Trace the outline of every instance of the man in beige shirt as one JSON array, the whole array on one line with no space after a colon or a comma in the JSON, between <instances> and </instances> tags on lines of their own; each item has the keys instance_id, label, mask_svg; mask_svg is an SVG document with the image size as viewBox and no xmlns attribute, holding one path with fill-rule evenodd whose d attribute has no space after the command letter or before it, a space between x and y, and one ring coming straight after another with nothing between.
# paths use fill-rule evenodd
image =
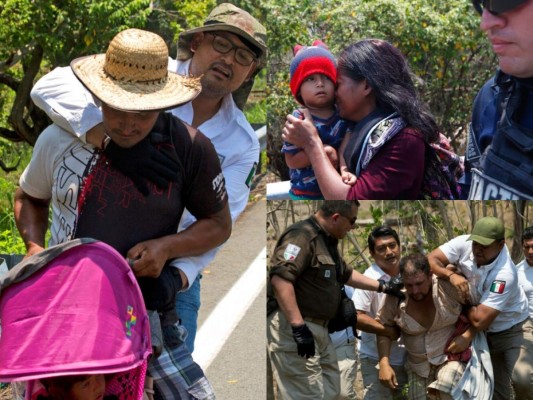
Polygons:
<instances>
[{"instance_id":1,"label":"man in beige shirt","mask_svg":"<svg viewBox=\"0 0 533 400\"><path fill-rule=\"evenodd\" d=\"M406 299L401 301L396 298L388 296L377 316L378 321L387 326L396 326L400 328L407 354L407 362L406 367L409 380L409 399L452 399L450 394L452 389L459 381L465 369L466 362L458 361L451 361L446 353L456 353L461 360L459 354L468 349L475 333L474 328L469 328L461 334L457 336L446 346L448 339L453 336L462 308L461 300L453 285L446 281L438 279L432 274L426 256L415 254L403 258L400 262L400 270L406 293ZM391 342L390 338L378 335L379 377L382 384L393 389L398 385L394 371L389 363L389 357Z\"/></svg>"}]
</instances>

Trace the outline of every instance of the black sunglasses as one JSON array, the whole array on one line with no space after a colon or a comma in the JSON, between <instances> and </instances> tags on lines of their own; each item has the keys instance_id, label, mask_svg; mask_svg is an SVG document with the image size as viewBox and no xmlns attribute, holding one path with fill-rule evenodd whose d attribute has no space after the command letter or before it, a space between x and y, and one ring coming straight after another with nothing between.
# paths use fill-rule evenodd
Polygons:
<instances>
[{"instance_id":1,"label":"black sunglasses","mask_svg":"<svg viewBox=\"0 0 533 400\"><path fill-rule=\"evenodd\" d=\"M481 15L484 9L495 15L497 15L511 10L519 6L528 0L471 0L477 12Z\"/></svg>"},{"instance_id":2,"label":"black sunglasses","mask_svg":"<svg viewBox=\"0 0 533 400\"><path fill-rule=\"evenodd\" d=\"M354 226L355 222L356 224L357 217L349 217L343 214L339 213L339 215L345 218L350 224L350 226Z\"/></svg>"}]
</instances>

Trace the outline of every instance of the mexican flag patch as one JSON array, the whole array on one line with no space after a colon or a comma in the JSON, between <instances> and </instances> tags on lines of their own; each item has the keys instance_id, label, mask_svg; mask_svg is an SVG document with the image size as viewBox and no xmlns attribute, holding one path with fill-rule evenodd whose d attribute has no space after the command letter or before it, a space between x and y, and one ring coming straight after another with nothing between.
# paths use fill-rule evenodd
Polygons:
<instances>
[{"instance_id":1,"label":"mexican flag patch","mask_svg":"<svg viewBox=\"0 0 533 400\"><path fill-rule=\"evenodd\" d=\"M293 244L289 243L286 248L284 252L284 259L288 261L291 261L295 259L299 253L301 249L300 247Z\"/></svg>"},{"instance_id":2,"label":"mexican flag patch","mask_svg":"<svg viewBox=\"0 0 533 400\"><path fill-rule=\"evenodd\" d=\"M490 290L491 292L501 294L504 292L506 282L504 281L495 280L491 285Z\"/></svg>"}]
</instances>

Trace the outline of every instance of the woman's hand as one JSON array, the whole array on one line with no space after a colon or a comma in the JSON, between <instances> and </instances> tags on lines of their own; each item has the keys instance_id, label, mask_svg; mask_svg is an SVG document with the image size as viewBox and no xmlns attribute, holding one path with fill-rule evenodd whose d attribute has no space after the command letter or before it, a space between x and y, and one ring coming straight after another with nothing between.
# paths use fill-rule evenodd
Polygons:
<instances>
[{"instance_id":1,"label":"woman's hand","mask_svg":"<svg viewBox=\"0 0 533 400\"><path fill-rule=\"evenodd\" d=\"M324 145L324 152L325 150L327 156L333 167L337 169L339 163L337 151L332 146L328 145Z\"/></svg>"},{"instance_id":2,"label":"woman's hand","mask_svg":"<svg viewBox=\"0 0 533 400\"><path fill-rule=\"evenodd\" d=\"M283 140L292 144L305 150L310 145L317 140L321 145L321 141L315 126L311 115L306 108L300 110L304 116L304 119L300 119L292 115L288 115L285 125L282 131L282 138Z\"/></svg>"},{"instance_id":3,"label":"woman's hand","mask_svg":"<svg viewBox=\"0 0 533 400\"><path fill-rule=\"evenodd\" d=\"M350 187L343 182L336 168L332 165L331 160L328 156L317 131L313 123L312 117L307 109L301 109L304 119L300 119L291 115L287 116L287 120L285 126L282 131L282 139L302 149L308 157L314 171L320 189L325 199L332 200L343 200L347 198Z\"/></svg>"}]
</instances>

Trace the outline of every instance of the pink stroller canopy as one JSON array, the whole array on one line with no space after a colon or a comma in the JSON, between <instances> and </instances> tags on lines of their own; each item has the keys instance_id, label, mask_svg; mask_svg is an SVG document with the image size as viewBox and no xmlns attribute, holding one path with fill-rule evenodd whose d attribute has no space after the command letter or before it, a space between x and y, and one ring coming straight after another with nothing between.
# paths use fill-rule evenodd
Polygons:
<instances>
[{"instance_id":1,"label":"pink stroller canopy","mask_svg":"<svg viewBox=\"0 0 533 400\"><path fill-rule=\"evenodd\" d=\"M90 374L112 374L140 368L144 371L151 350L148 318L140 291L132 271L122 256L106 244L89 239L80 239L52 247L20 263L0 279L0 320L2 328L0 340L0 381L33 380L52 376Z\"/></svg>"}]
</instances>

